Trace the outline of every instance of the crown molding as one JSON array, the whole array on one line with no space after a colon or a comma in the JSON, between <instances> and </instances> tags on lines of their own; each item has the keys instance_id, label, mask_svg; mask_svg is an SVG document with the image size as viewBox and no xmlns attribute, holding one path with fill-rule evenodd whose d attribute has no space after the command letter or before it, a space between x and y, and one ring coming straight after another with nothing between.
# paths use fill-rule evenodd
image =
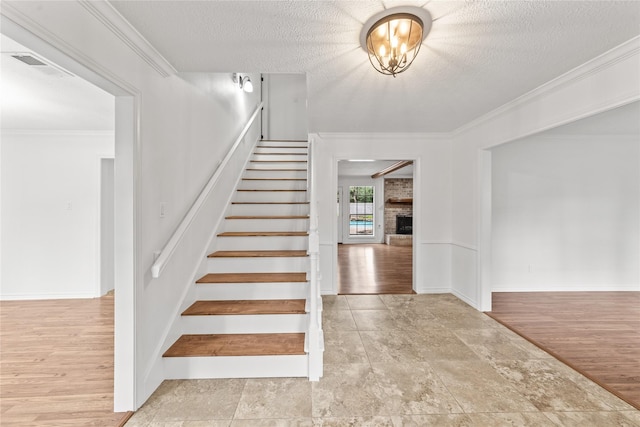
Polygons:
<instances>
[{"instance_id":1,"label":"crown molding","mask_svg":"<svg viewBox=\"0 0 640 427\"><path fill-rule=\"evenodd\" d=\"M177 73L177 71L152 45L106 0L99 1L79 0L79 3L90 13L95 17L107 28L122 41L135 53L163 77L168 77Z\"/></svg>"},{"instance_id":2,"label":"crown molding","mask_svg":"<svg viewBox=\"0 0 640 427\"><path fill-rule=\"evenodd\" d=\"M139 99L141 94L138 89L122 79L111 71L69 44L59 37L10 4L5 2L0 10L2 21L3 34L13 37L12 32L27 34L28 42L17 40L21 43L26 44L36 50L40 48L46 49L46 57L74 74L79 76L115 96L132 96ZM52 46L57 53L53 56L51 50ZM38 48L31 46L40 46Z\"/></svg>"},{"instance_id":3,"label":"crown molding","mask_svg":"<svg viewBox=\"0 0 640 427\"><path fill-rule=\"evenodd\" d=\"M631 57L640 53L640 35L629 40L561 75L553 79L515 99L469 122L454 130L451 135L455 137L468 131L512 110L519 106L541 97L560 88L577 82L597 73ZM633 101L625 98L619 102L620 106Z\"/></svg>"}]
</instances>

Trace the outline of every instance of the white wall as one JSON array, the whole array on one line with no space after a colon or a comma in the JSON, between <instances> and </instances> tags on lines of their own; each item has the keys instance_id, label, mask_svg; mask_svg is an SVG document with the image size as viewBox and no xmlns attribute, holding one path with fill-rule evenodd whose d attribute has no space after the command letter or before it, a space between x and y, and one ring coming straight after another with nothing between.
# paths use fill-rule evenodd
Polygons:
<instances>
[{"instance_id":1,"label":"white wall","mask_svg":"<svg viewBox=\"0 0 640 427\"><path fill-rule=\"evenodd\" d=\"M611 290L640 290L640 154L640 138L634 136L534 136L492 149L492 291Z\"/></svg>"},{"instance_id":2,"label":"white wall","mask_svg":"<svg viewBox=\"0 0 640 427\"><path fill-rule=\"evenodd\" d=\"M114 132L84 132L42 131L24 132L3 130L1 146L2 200L2 271L0 299L87 298L100 296L100 204L101 158L114 158Z\"/></svg>"},{"instance_id":3,"label":"white wall","mask_svg":"<svg viewBox=\"0 0 640 427\"><path fill-rule=\"evenodd\" d=\"M263 120L263 133L264 139L304 140L308 139L307 110L307 97L306 74L264 74L263 99L266 105Z\"/></svg>"},{"instance_id":4,"label":"white wall","mask_svg":"<svg viewBox=\"0 0 640 427\"><path fill-rule=\"evenodd\" d=\"M362 157L362 153L367 153L367 158L378 160L415 160L414 199L414 269L413 276L416 292L423 293L449 292L451 287L451 147L449 138L440 135L400 134L327 134L317 135L313 134L312 139L315 145L316 167L322 177L317 184L320 245L320 259L322 279L321 289L324 294L335 294L337 290L337 218L335 209L336 191L338 184L338 161ZM342 199L348 196L346 188Z\"/></svg>"},{"instance_id":5,"label":"white wall","mask_svg":"<svg viewBox=\"0 0 640 427\"><path fill-rule=\"evenodd\" d=\"M452 255L452 291L476 308L490 311L491 267L490 240L491 236L490 223L485 216L492 214L483 210L481 202L491 184L484 179L486 172L483 168L491 166L483 151L500 144L512 141L572 122L640 99L640 38L635 38L500 108L459 129L453 136L452 179L453 192L452 209L452 235L455 246Z\"/></svg>"},{"instance_id":6,"label":"white wall","mask_svg":"<svg viewBox=\"0 0 640 427\"><path fill-rule=\"evenodd\" d=\"M116 321L116 347L115 398L117 411L135 410L149 397L163 379L161 356L166 338L170 334L182 300L196 278L201 256L205 251L217 220L226 207L219 200L225 200L235 182L239 164L233 163L198 218L192 224L160 278L152 279L150 269L154 261L154 252L162 249L198 194L223 158L260 100L260 74L249 74L255 88L251 94L240 91L231 78L231 73L213 76L206 91L195 86L174 74L158 54L137 39L138 35L118 21L118 15L105 10L104 4L89 2L39 2L3 1L3 14L78 63L77 70L87 69L98 76L103 88L123 97L116 99L116 181L125 186L127 181L118 181L123 174L130 174L130 188L116 186L116 208L133 212L133 218L122 220L122 228L133 228L133 257L128 263L134 269L132 289L116 282L116 317L129 314L135 309L135 317L127 317L128 322ZM133 124L133 128L119 134L119 113ZM259 133L252 131L239 151L248 150ZM11 34L12 38L29 48L29 41L19 34ZM133 194L133 199L121 201L118 194L123 191ZM124 334L126 339L117 338L122 329L135 332L135 337ZM122 159L133 164L133 170L121 170ZM160 203L166 203L165 217L160 217ZM119 143L126 144L131 151L118 151Z\"/></svg>"}]
</instances>

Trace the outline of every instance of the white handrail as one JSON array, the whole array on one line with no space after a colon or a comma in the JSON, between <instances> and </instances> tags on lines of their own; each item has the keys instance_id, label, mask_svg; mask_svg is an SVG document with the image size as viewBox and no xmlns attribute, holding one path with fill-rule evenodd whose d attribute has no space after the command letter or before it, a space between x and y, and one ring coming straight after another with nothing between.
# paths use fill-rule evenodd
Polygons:
<instances>
[{"instance_id":1,"label":"white handrail","mask_svg":"<svg viewBox=\"0 0 640 427\"><path fill-rule=\"evenodd\" d=\"M152 277L157 279L161 274L182 238L204 203L210 192L216 184L221 174L245 136L263 107L263 103L260 102L232 146L203 189L200 193L176 230L162 250L151 269Z\"/></svg>"},{"instance_id":2,"label":"white handrail","mask_svg":"<svg viewBox=\"0 0 640 427\"><path fill-rule=\"evenodd\" d=\"M314 150L315 146L314 142L310 137L308 151L308 193L310 205L309 246L308 252L310 260L309 321L308 335L309 375L309 379L317 382L323 373L323 357L324 343L322 327L320 289L319 284L319 244L318 221L317 210L315 170L313 163L314 159Z\"/></svg>"}]
</instances>

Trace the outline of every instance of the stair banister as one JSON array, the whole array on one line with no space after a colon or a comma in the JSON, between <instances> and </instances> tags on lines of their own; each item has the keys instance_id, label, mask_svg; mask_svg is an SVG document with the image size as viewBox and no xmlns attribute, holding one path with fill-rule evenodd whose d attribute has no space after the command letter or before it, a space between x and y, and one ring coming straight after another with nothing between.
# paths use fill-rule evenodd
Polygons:
<instances>
[{"instance_id":1,"label":"stair banister","mask_svg":"<svg viewBox=\"0 0 640 427\"><path fill-rule=\"evenodd\" d=\"M192 205L187 213L164 247L152 266L151 271L153 278L159 278L178 245L214 187L218 181L221 174L225 167L232 157L248 131L261 111L264 103L260 102L230 149Z\"/></svg>"},{"instance_id":2,"label":"stair banister","mask_svg":"<svg viewBox=\"0 0 640 427\"><path fill-rule=\"evenodd\" d=\"M315 169L313 164L315 144L312 138L310 138L308 152L308 191L310 206L309 244L310 272L309 278L310 282L309 300L310 304L308 339L309 371L309 379L312 381L318 381L323 374L323 358L324 342L322 329L321 306L319 283L319 243L316 189Z\"/></svg>"}]
</instances>

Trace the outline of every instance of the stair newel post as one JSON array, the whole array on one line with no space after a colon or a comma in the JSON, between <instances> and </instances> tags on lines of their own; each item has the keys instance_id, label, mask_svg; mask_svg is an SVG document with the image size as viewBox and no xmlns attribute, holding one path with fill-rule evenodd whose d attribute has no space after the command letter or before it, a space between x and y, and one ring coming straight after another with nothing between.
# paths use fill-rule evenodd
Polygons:
<instances>
[{"instance_id":1,"label":"stair newel post","mask_svg":"<svg viewBox=\"0 0 640 427\"><path fill-rule=\"evenodd\" d=\"M309 365L309 379L312 381L318 381L323 374L323 340L321 324L319 277L319 242L318 225L317 206L315 190L315 173L312 160L314 147L313 141L310 137L308 151L308 194L310 205L309 240L309 248L310 268L309 277L310 281L309 298L310 307L309 320L308 343Z\"/></svg>"}]
</instances>

